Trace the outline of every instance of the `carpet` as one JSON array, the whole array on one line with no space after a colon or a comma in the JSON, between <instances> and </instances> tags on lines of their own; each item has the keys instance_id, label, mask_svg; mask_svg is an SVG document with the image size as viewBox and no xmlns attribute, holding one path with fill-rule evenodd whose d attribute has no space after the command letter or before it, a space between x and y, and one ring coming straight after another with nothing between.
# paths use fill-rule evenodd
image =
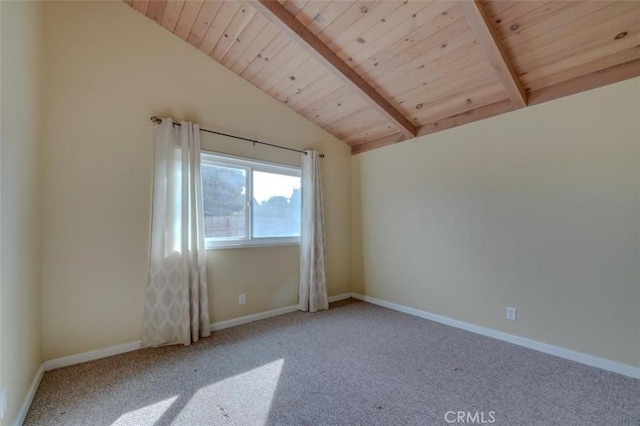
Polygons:
<instances>
[{"instance_id":1,"label":"carpet","mask_svg":"<svg viewBox=\"0 0 640 426\"><path fill-rule=\"evenodd\" d=\"M311 314L297 312L215 332L212 336L188 347L175 346L141 350L51 371L45 373L26 418L25 425L407 425L487 424L508 425L640 425L640 380L634 379L366 303L351 299L332 304L330 310Z\"/></svg>"}]
</instances>

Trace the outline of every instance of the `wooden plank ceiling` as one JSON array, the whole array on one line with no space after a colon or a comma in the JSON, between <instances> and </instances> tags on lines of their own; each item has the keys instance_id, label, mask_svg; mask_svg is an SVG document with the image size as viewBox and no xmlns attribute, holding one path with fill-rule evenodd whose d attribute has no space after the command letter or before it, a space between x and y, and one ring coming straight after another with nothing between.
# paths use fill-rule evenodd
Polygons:
<instances>
[{"instance_id":1,"label":"wooden plank ceiling","mask_svg":"<svg viewBox=\"0 0 640 426\"><path fill-rule=\"evenodd\" d=\"M275 1L125 0L127 4L349 145L355 154L419 136L640 75L640 1L569 1L511 0L507 1L387 0L279 0Z\"/></svg>"}]
</instances>

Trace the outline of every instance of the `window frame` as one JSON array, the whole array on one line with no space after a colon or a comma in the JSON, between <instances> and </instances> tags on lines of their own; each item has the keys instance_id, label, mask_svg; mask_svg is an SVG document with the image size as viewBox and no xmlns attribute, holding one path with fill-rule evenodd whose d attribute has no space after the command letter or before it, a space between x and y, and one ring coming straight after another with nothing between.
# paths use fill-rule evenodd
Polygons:
<instances>
[{"instance_id":1,"label":"window frame","mask_svg":"<svg viewBox=\"0 0 640 426\"><path fill-rule=\"evenodd\" d=\"M208 165L244 169L246 174L246 205L245 209L246 237L230 237L217 239L213 237L205 238L205 250L251 247L300 245L300 236L290 237L253 237L253 172L256 171L297 177L301 179L301 167L278 163L263 161L205 150L201 150L201 167Z\"/></svg>"}]
</instances>

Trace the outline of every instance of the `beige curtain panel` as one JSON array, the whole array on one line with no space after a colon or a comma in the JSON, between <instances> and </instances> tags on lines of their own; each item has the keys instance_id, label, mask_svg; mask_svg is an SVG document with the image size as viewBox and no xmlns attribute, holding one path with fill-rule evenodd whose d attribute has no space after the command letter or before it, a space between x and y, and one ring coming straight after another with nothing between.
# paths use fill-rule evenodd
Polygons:
<instances>
[{"instance_id":1,"label":"beige curtain panel","mask_svg":"<svg viewBox=\"0 0 640 426\"><path fill-rule=\"evenodd\" d=\"M200 171L200 142L198 125L186 122L176 126L169 117L154 126L153 140L154 146L154 171L151 246L148 279L142 337L144 347L172 344L188 345L202 337L210 336L204 240L203 206Z\"/></svg>"},{"instance_id":2,"label":"beige curtain panel","mask_svg":"<svg viewBox=\"0 0 640 426\"><path fill-rule=\"evenodd\" d=\"M319 152L309 150L302 154L302 180L301 184L302 194L300 265L299 310L312 312L328 309L328 301L326 285L325 237L324 230L322 189Z\"/></svg>"}]
</instances>

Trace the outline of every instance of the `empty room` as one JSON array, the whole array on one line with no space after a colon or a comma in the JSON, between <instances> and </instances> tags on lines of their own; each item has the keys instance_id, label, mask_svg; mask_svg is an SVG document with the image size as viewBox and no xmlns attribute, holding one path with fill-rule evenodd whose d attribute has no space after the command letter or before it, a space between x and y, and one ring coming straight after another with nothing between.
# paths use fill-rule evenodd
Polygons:
<instances>
[{"instance_id":1,"label":"empty room","mask_svg":"<svg viewBox=\"0 0 640 426\"><path fill-rule=\"evenodd\" d=\"M640 425L640 1L606 0L225 0L0 1L0 425L458 425Z\"/></svg>"}]
</instances>

